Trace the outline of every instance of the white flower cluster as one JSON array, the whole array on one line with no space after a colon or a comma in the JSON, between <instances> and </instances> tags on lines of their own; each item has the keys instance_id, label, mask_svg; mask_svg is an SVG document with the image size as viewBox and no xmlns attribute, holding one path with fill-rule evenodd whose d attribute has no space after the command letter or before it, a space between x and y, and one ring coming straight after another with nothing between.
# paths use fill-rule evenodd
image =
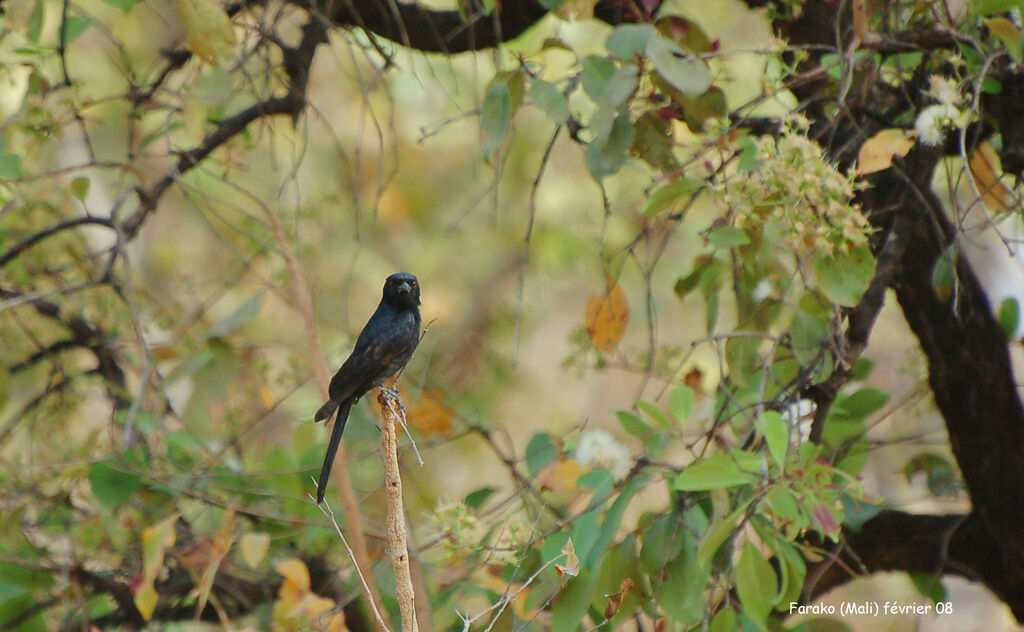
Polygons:
<instances>
[{"instance_id":1,"label":"white flower cluster","mask_svg":"<svg viewBox=\"0 0 1024 632\"><path fill-rule=\"evenodd\" d=\"M928 93L937 103L925 107L919 114L915 122L915 128L918 134L918 139L926 145L937 146L944 142L946 130L961 126L961 112L958 105L962 98L955 81L939 75L931 75L930 80L930 87Z\"/></svg>"},{"instance_id":2,"label":"white flower cluster","mask_svg":"<svg viewBox=\"0 0 1024 632\"><path fill-rule=\"evenodd\" d=\"M576 460L581 466L606 468L616 480L623 478L630 470L632 461L627 447L617 441L607 432L603 430L589 430L584 432L576 450Z\"/></svg>"}]
</instances>

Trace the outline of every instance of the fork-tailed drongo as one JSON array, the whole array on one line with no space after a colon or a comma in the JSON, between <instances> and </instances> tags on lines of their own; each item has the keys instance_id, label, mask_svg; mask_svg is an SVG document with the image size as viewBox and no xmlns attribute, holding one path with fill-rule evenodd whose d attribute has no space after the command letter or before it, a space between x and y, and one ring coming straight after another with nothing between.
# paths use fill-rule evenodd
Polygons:
<instances>
[{"instance_id":1,"label":"fork-tailed drongo","mask_svg":"<svg viewBox=\"0 0 1024 632\"><path fill-rule=\"evenodd\" d=\"M418 307L420 303L420 290L416 277L409 273L396 273L386 278L381 302L359 335L351 354L331 380L328 401L316 412L315 421L327 420L337 408L338 414L321 471L318 487L317 504L323 501L328 479L349 413L358 399L372 389L380 386L408 362L419 341L421 318Z\"/></svg>"}]
</instances>

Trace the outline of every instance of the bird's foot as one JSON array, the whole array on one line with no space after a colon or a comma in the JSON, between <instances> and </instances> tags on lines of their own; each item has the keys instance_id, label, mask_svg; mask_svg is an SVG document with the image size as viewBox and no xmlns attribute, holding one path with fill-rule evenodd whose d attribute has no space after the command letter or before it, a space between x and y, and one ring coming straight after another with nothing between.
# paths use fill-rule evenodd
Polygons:
<instances>
[{"instance_id":1,"label":"bird's foot","mask_svg":"<svg viewBox=\"0 0 1024 632\"><path fill-rule=\"evenodd\" d=\"M385 395L385 396L390 398L397 403L404 417L406 414L406 409L397 387L385 386L381 386L380 389Z\"/></svg>"}]
</instances>

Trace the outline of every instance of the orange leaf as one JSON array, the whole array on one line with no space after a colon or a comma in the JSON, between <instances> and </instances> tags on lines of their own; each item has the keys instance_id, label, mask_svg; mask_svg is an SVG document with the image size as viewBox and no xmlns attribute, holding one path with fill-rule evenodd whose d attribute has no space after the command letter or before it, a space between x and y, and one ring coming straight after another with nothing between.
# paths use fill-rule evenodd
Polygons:
<instances>
[{"instance_id":1,"label":"orange leaf","mask_svg":"<svg viewBox=\"0 0 1024 632\"><path fill-rule=\"evenodd\" d=\"M588 299L585 321L586 328L592 342L597 348L605 352L612 352L621 340L624 334L629 321L629 308L625 293L617 283L609 276L607 280L608 292L603 296L595 294Z\"/></svg>"},{"instance_id":2,"label":"orange leaf","mask_svg":"<svg viewBox=\"0 0 1024 632\"><path fill-rule=\"evenodd\" d=\"M420 398L408 409L408 421L421 433L426 436L446 435L450 433L452 427L453 411L443 404L444 393L439 389L424 390Z\"/></svg>"},{"instance_id":3,"label":"orange leaf","mask_svg":"<svg viewBox=\"0 0 1024 632\"><path fill-rule=\"evenodd\" d=\"M1002 170L1000 162L996 153L988 142L982 142L971 155L969 161L970 171L982 196L985 206L992 212L996 213L1008 210L1015 206L1012 192L999 180Z\"/></svg>"},{"instance_id":4,"label":"orange leaf","mask_svg":"<svg viewBox=\"0 0 1024 632\"><path fill-rule=\"evenodd\" d=\"M915 139L909 138L903 130L895 129L883 129L863 143L858 154L857 167L857 175L864 175L887 169L892 166L894 156L904 157L915 144Z\"/></svg>"}]
</instances>

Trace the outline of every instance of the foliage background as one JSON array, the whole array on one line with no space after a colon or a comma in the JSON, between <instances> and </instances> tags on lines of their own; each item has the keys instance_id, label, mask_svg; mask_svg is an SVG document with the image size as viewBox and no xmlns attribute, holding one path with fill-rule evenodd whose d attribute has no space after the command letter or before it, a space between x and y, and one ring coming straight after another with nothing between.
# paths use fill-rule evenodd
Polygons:
<instances>
[{"instance_id":1,"label":"foliage background","mask_svg":"<svg viewBox=\"0 0 1024 632\"><path fill-rule=\"evenodd\" d=\"M3 303L2 520L0 622L12 629L57 629L88 620L130 628L156 593L154 627L195 616L224 627L341 626L337 604L351 625L362 617L356 581L330 522L308 501L326 437L310 416L320 403L295 283L269 217L277 218L309 286L328 364L338 366L377 299L384 275L402 268L416 273L424 286L424 321L434 321L401 383L425 466L404 449L406 499L435 627L459 629L458 612L476 614L556 553L591 499L573 451L588 430L607 428L636 458L652 449L614 410L634 410L639 399L665 410L667 390L684 382L696 392L694 416L679 421L627 513L615 538L648 537L651 521L678 502L671 483L716 414L727 365L707 336L708 303L697 293L678 298L674 288L714 246L706 235L722 211L708 196L699 196L682 224L644 215L657 169L634 158L598 187L580 147L563 131L544 155L557 125L539 108L521 107L491 153L486 96L497 71L512 71L527 57L552 81L568 78L585 55L604 55L609 27L592 19L566 20L553 15L502 49L450 57L412 52L354 30L333 29L311 65L303 115L261 118L180 177L173 164L230 114L277 91L283 79L281 59L261 37L269 31L292 43L302 35L303 12L270 3L236 17L228 55L215 49L227 37L213 28L192 41L189 22L172 2L37 1L8 6L0 53L3 70L3 249L59 220L115 215L116 230L102 223L62 232L24 249L2 269ZM870 451L862 468L865 499L932 514L970 510L925 383L924 361L897 311L885 309L866 353L876 368L848 390L879 388L888 396L861 419ZM757 100L784 72L764 13L730 1L663 6L689 16L728 53L708 62L731 108ZM362 404L346 434L352 475L386 607L396 616L382 545L382 488L371 405ZM843 618L853 629L1011 629L1009 609L979 587L946 579L955 617ZM631 313L622 338L601 352L583 329L587 303L608 293L612 277ZM548 568L500 625L546 627L565 580ZM853 583L827 598L834 603L858 599L925 603L934 592L899 575ZM125 224L140 207L131 197L172 173L170 186L136 235ZM650 586L626 595L630 612L657 622L672 598ZM205 40L215 63L184 59L150 98L133 98L182 47L199 55ZM782 117L797 101L782 90L743 113L752 117ZM682 157L701 141L679 120L670 122ZM589 121L596 105L578 90L568 104ZM718 321L734 324L741 309L725 292ZM926 476L907 476L906 463L923 452L937 458L920 465ZM102 358L117 359L124 383L113 388ZM731 582L734 560L720 553L721 582ZM541 541L558 515L569 516L560 535ZM551 464L529 462L538 452L558 451ZM36 297L60 307L57 317L41 312ZM545 38L561 38L571 50L544 48ZM935 178L948 192L952 166ZM479 517L454 505L468 496ZM706 505L739 501L709 493ZM619 585L592 597L598 604ZM68 48L60 56L62 23Z\"/></svg>"}]
</instances>

